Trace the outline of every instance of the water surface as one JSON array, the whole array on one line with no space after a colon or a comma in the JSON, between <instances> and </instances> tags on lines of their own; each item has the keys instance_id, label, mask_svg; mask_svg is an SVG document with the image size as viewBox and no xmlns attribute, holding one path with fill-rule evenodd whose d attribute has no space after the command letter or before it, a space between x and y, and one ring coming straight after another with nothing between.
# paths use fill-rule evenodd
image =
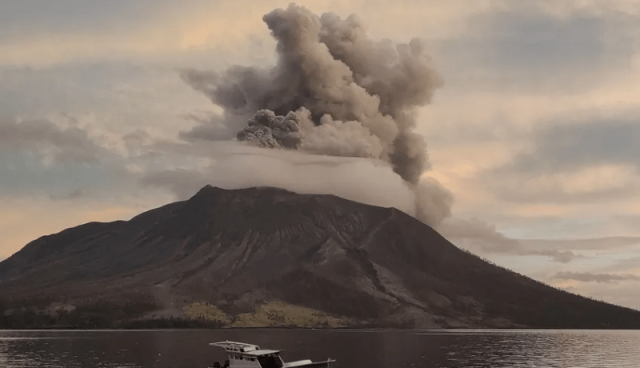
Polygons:
<instances>
[{"instance_id":1,"label":"water surface","mask_svg":"<svg viewBox=\"0 0 640 368\"><path fill-rule=\"evenodd\" d=\"M282 353L285 361L309 358L320 361L329 357L336 359L335 368L448 367L485 367L489 368L546 367L576 368L581 367L640 367L640 331L496 331L486 330L442 331L361 331L339 330L164 330L142 331L0 331L0 367L12 368L23 367L71 368L78 367L119 367L204 368L215 360L222 362L226 359L222 350L208 346L209 342L228 340L255 343L264 348L285 349Z\"/></svg>"}]
</instances>

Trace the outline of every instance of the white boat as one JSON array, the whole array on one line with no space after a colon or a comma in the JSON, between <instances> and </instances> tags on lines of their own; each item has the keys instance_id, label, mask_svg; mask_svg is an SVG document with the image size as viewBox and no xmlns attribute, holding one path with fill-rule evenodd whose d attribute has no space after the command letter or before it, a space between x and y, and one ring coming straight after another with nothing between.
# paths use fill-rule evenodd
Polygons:
<instances>
[{"instance_id":1,"label":"white boat","mask_svg":"<svg viewBox=\"0 0 640 368\"><path fill-rule=\"evenodd\" d=\"M328 368L335 360L328 359L325 361L314 362L310 360L303 360L291 362L284 362L280 356L280 350L262 349L256 345L238 342L225 341L223 342L210 343L209 345L222 348L228 353L228 359L222 367L218 361L207 368L280 368L301 367Z\"/></svg>"}]
</instances>

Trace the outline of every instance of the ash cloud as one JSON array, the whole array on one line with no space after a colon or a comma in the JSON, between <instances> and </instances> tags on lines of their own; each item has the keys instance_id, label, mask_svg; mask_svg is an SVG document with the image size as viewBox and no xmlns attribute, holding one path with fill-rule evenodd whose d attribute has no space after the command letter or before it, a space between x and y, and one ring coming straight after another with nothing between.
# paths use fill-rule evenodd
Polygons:
<instances>
[{"instance_id":1,"label":"ash cloud","mask_svg":"<svg viewBox=\"0 0 640 368\"><path fill-rule=\"evenodd\" d=\"M291 4L285 9L277 9L265 15L263 19L276 41L277 63L270 67L234 66L222 72L185 70L181 74L182 79L225 111L217 121L216 132L235 130L237 140L263 148L291 150L330 156L368 158L386 162L414 193L417 198L414 211L419 219L435 227L450 214L453 196L434 180L420 180L423 173L430 168L424 138L413 131L416 125L416 109L430 103L435 91L444 83L427 52L425 42L417 37L406 43L370 39L356 14L343 19L331 12L318 16L302 6ZM197 127L183 137L218 140L215 133L198 137L198 132L211 132L205 128Z\"/></svg>"}]
</instances>

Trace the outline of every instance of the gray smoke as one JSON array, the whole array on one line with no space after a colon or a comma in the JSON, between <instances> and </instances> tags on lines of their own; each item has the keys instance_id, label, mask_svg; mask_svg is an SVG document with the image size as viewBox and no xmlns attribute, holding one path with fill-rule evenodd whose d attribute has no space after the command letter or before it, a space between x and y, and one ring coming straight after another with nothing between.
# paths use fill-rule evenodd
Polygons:
<instances>
[{"instance_id":1,"label":"gray smoke","mask_svg":"<svg viewBox=\"0 0 640 368\"><path fill-rule=\"evenodd\" d=\"M383 147L379 139L357 121L342 122L333 120L329 113L321 117L317 126L311 119L311 112L302 106L301 108L294 112L290 112L285 116L277 115L271 110L266 109L257 111L254 116L249 119L248 126L237 132L237 140L245 141L260 147L271 148L298 149L306 152L331 156L381 158Z\"/></svg>"},{"instance_id":2,"label":"gray smoke","mask_svg":"<svg viewBox=\"0 0 640 368\"><path fill-rule=\"evenodd\" d=\"M322 155L372 158L390 163L394 171L408 183L417 197L416 216L431 225L436 225L449 215L452 202L451 194L434 181L421 181L420 177L429 167L425 140L413 131L416 124L416 109L429 103L436 89L442 85L442 80L426 51L425 42L414 38L408 43L396 44L388 40L379 41L370 39L357 16L353 14L344 20L332 13L326 13L319 17L304 7L292 4L286 9L277 9L262 17L277 42L277 63L269 68L234 66L220 73L208 71L185 70L181 77L195 89L203 93L224 110L225 120L237 129L237 139L265 148L296 150ZM249 122L244 126L237 126L238 121Z\"/></svg>"},{"instance_id":3,"label":"gray smoke","mask_svg":"<svg viewBox=\"0 0 640 368\"><path fill-rule=\"evenodd\" d=\"M285 116L276 116L274 112L270 110L259 110L248 122L248 127L243 129L237 133L237 140L253 142L261 147L270 148L281 148L298 149L302 140L302 136L300 133L300 124L298 116L295 113L291 112Z\"/></svg>"}]
</instances>

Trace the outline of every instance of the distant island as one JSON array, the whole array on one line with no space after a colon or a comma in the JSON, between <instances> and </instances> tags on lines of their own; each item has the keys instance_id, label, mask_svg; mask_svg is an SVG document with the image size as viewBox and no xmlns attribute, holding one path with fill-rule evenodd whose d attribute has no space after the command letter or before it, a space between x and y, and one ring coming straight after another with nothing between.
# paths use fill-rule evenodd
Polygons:
<instances>
[{"instance_id":1,"label":"distant island","mask_svg":"<svg viewBox=\"0 0 640 368\"><path fill-rule=\"evenodd\" d=\"M35 240L0 264L0 329L39 328L251 328L255 327L310 328L525 328L640 329L640 312L568 293L490 263L453 245L430 227L396 209L371 206L328 195L303 195L276 188L253 188L229 190L206 186L187 201L172 203L141 214L128 221L89 223Z\"/></svg>"}]
</instances>

